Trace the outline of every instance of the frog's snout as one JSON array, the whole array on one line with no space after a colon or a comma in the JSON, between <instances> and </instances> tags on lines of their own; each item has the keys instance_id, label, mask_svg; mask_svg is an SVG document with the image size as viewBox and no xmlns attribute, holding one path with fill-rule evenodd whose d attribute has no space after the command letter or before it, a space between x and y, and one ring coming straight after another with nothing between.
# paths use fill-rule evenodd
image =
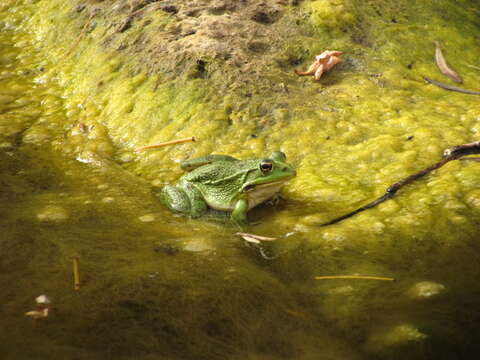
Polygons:
<instances>
[{"instance_id":1,"label":"frog's snout","mask_svg":"<svg viewBox=\"0 0 480 360\"><path fill-rule=\"evenodd\" d=\"M283 173L289 176L290 177L295 177L296 175L296 170L295 170L290 167L285 166L285 167L281 169Z\"/></svg>"}]
</instances>

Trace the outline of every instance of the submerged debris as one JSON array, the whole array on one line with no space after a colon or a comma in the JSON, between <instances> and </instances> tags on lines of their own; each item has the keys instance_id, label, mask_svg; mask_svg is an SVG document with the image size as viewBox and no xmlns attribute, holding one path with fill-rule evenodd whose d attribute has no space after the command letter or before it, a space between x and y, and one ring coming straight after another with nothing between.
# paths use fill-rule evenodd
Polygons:
<instances>
[{"instance_id":1,"label":"submerged debris","mask_svg":"<svg viewBox=\"0 0 480 360\"><path fill-rule=\"evenodd\" d=\"M36 320L48 317L49 313L49 309L51 302L51 300L47 295L43 294L35 298L36 304L36 309L31 311L26 312L25 315L31 317Z\"/></svg>"},{"instance_id":2,"label":"submerged debris","mask_svg":"<svg viewBox=\"0 0 480 360\"><path fill-rule=\"evenodd\" d=\"M413 298L421 299L424 298L430 298L438 295L445 291L445 286L439 283L428 281L417 282L412 288L409 289L408 294Z\"/></svg>"},{"instance_id":3,"label":"submerged debris","mask_svg":"<svg viewBox=\"0 0 480 360\"><path fill-rule=\"evenodd\" d=\"M47 305L51 304L51 300L47 295L43 294L39 296L35 299L35 300L37 304Z\"/></svg>"},{"instance_id":4,"label":"submerged debris","mask_svg":"<svg viewBox=\"0 0 480 360\"><path fill-rule=\"evenodd\" d=\"M68 212L62 207L57 205L48 205L39 212L36 217L39 221L50 222L59 222L67 220L69 216Z\"/></svg>"},{"instance_id":5,"label":"submerged debris","mask_svg":"<svg viewBox=\"0 0 480 360\"><path fill-rule=\"evenodd\" d=\"M49 312L49 308L45 308L41 310L33 310L25 313L26 316L29 316L36 320L48 317Z\"/></svg>"},{"instance_id":6,"label":"submerged debris","mask_svg":"<svg viewBox=\"0 0 480 360\"><path fill-rule=\"evenodd\" d=\"M259 244L263 241L274 241L278 239L276 238L268 237L252 234L240 232L237 232L235 235L241 236L243 239L250 243Z\"/></svg>"},{"instance_id":7,"label":"submerged debris","mask_svg":"<svg viewBox=\"0 0 480 360\"><path fill-rule=\"evenodd\" d=\"M403 323L389 329L382 328L372 335L368 341L368 347L373 350L380 351L393 347L425 341L429 336L422 332L413 324Z\"/></svg>"},{"instance_id":8,"label":"submerged debris","mask_svg":"<svg viewBox=\"0 0 480 360\"><path fill-rule=\"evenodd\" d=\"M151 222L155 221L155 215L153 214L146 214L144 215L143 215L137 218L142 222Z\"/></svg>"},{"instance_id":9,"label":"submerged debris","mask_svg":"<svg viewBox=\"0 0 480 360\"><path fill-rule=\"evenodd\" d=\"M279 238L267 237L248 233L238 232L234 234L240 236L247 242L245 244L250 247L252 247L258 250L263 259L268 260L272 260L277 258L280 254L273 254L271 249L264 247L264 243L271 243Z\"/></svg>"}]
</instances>

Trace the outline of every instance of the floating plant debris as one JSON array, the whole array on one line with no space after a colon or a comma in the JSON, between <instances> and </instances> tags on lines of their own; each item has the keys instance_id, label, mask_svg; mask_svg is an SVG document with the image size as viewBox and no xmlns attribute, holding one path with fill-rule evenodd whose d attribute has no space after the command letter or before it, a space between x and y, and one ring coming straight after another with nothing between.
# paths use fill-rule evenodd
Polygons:
<instances>
[{"instance_id":1,"label":"floating plant debris","mask_svg":"<svg viewBox=\"0 0 480 360\"><path fill-rule=\"evenodd\" d=\"M438 42L436 42L435 60L438 67L442 73L450 78L456 82L460 83L464 82L460 75L451 68L447 63L444 57Z\"/></svg>"},{"instance_id":2,"label":"floating plant debris","mask_svg":"<svg viewBox=\"0 0 480 360\"><path fill-rule=\"evenodd\" d=\"M256 244L260 244L263 241L273 241L277 240L277 238L261 236L259 235L252 234L240 232L238 232L234 235L242 236L241 237L248 242Z\"/></svg>"},{"instance_id":3,"label":"floating plant debris","mask_svg":"<svg viewBox=\"0 0 480 360\"><path fill-rule=\"evenodd\" d=\"M35 298L36 304L36 309L31 311L26 312L25 315L31 317L36 320L48 317L49 313L49 309L51 302L51 300L47 295L43 294Z\"/></svg>"}]
</instances>

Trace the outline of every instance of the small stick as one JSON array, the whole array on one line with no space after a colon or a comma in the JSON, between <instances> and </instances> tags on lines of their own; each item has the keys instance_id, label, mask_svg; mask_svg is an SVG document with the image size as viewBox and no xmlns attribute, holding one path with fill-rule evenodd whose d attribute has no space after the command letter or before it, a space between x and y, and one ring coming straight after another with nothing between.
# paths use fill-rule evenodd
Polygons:
<instances>
[{"instance_id":1,"label":"small stick","mask_svg":"<svg viewBox=\"0 0 480 360\"><path fill-rule=\"evenodd\" d=\"M73 266L74 284L74 288L75 290L79 290L80 289L80 285L79 266L79 259L78 257L74 257L73 260Z\"/></svg>"},{"instance_id":2,"label":"small stick","mask_svg":"<svg viewBox=\"0 0 480 360\"><path fill-rule=\"evenodd\" d=\"M152 7L152 10L155 10L156 7L160 8L161 6L161 4L156 4L152 3L150 4L145 6L130 14L129 17L133 17L144 11L148 8ZM130 8L133 9L133 7Z\"/></svg>"},{"instance_id":3,"label":"small stick","mask_svg":"<svg viewBox=\"0 0 480 360\"><path fill-rule=\"evenodd\" d=\"M157 144L140 147L135 150L137 152L149 149L152 149L166 146L171 145L179 144L189 142L195 142L197 138L193 137L189 137L191 138L188 138L173 140Z\"/></svg>"},{"instance_id":4,"label":"small stick","mask_svg":"<svg viewBox=\"0 0 480 360\"><path fill-rule=\"evenodd\" d=\"M399 189L425 176L431 172L443 166L453 160L461 159L464 155L480 154L480 141L471 143L459 145L449 149L446 149L443 154L444 158L431 166L416 173L406 178L401 180L387 188L385 194L371 202L351 212L320 225L321 226L325 226L334 224L346 219L358 213L362 212L375 206L393 197Z\"/></svg>"},{"instance_id":5,"label":"small stick","mask_svg":"<svg viewBox=\"0 0 480 360\"><path fill-rule=\"evenodd\" d=\"M315 278L316 280L333 279L356 279L375 280L388 281L392 281L396 280L394 278L386 277L369 276L353 275L343 275L339 276L316 276Z\"/></svg>"},{"instance_id":6,"label":"small stick","mask_svg":"<svg viewBox=\"0 0 480 360\"><path fill-rule=\"evenodd\" d=\"M86 30L94 16L94 12L92 12L87 21L80 32L73 44L63 57L66 57L70 55L70 54L73 50L78 44L85 34Z\"/></svg>"}]
</instances>

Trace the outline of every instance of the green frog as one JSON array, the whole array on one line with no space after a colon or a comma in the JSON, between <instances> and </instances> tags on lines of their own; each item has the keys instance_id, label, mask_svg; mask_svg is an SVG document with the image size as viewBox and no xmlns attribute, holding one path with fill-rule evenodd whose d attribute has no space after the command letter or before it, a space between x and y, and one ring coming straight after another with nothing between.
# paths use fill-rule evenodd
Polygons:
<instances>
[{"instance_id":1,"label":"green frog","mask_svg":"<svg viewBox=\"0 0 480 360\"><path fill-rule=\"evenodd\" d=\"M242 225L247 223L247 212L252 208L276 196L283 184L296 175L295 171L286 161L286 157L283 152L275 151L270 158L247 160L241 160L225 155L211 155L189 160L181 163L181 168L189 172L180 178L179 183L175 186L168 185L163 188L160 195L162 202L173 211L189 215L193 217L198 217L205 213L209 208L222 211L231 212L230 218L236 223Z\"/></svg>"}]
</instances>

